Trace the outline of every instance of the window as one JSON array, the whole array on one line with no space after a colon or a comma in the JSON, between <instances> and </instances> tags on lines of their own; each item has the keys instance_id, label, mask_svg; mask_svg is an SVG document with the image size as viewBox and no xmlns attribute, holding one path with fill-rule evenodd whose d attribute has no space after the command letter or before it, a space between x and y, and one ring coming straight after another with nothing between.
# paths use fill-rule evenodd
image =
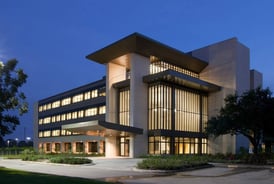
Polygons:
<instances>
[{"instance_id":1,"label":"window","mask_svg":"<svg viewBox=\"0 0 274 184\"><path fill-rule=\"evenodd\" d=\"M84 95L84 100L87 100L91 98L91 92L89 91L90 92L85 92Z\"/></svg>"},{"instance_id":2,"label":"window","mask_svg":"<svg viewBox=\"0 0 274 184\"><path fill-rule=\"evenodd\" d=\"M84 117L84 110L80 110L79 112L78 110L78 118L80 118Z\"/></svg>"},{"instance_id":3,"label":"window","mask_svg":"<svg viewBox=\"0 0 274 184\"><path fill-rule=\"evenodd\" d=\"M84 150L84 146L83 142L76 142L76 152L83 152Z\"/></svg>"},{"instance_id":4,"label":"window","mask_svg":"<svg viewBox=\"0 0 274 184\"><path fill-rule=\"evenodd\" d=\"M150 136L149 139L149 154L170 154L170 137L160 136Z\"/></svg>"},{"instance_id":5,"label":"window","mask_svg":"<svg viewBox=\"0 0 274 184\"><path fill-rule=\"evenodd\" d=\"M99 107L99 114L105 114L106 110L106 106L103 106Z\"/></svg>"},{"instance_id":6,"label":"window","mask_svg":"<svg viewBox=\"0 0 274 184\"><path fill-rule=\"evenodd\" d=\"M49 129L48 131L44 131L43 133L43 137L50 137L51 135L51 131Z\"/></svg>"},{"instance_id":7,"label":"window","mask_svg":"<svg viewBox=\"0 0 274 184\"><path fill-rule=\"evenodd\" d=\"M44 122L43 120L44 124L47 124L51 122L51 117L48 117L44 118Z\"/></svg>"},{"instance_id":8,"label":"window","mask_svg":"<svg viewBox=\"0 0 274 184\"><path fill-rule=\"evenodd\" d=\"M39 119L38 123L41 124L43 124L43 119Z\"/></svg>"},{"instance_id":9,"label":"window","mask_svg":"<svg viewBox=\"0 0 274 184\"><path fill-rule=\"evenodd\" d=\"M97 115L97 108L96 107L94 108L90 108L86 110L85 111L85 117Z\"/></svg>"},{"instance_id":10,"label":"window","mask_svg":"<svg viewBox=\"0 0 274 184\"><path fill-rule=\"evenodd\" d=\"M98 152L98 143L96 142L89 142L88 144L88 148L89 150L88 151L92 153L94 153Z\"/></svg>"},{"instance_id":11,"label":"window","mask_svg":"<svg viewBox=\"0 0 274 184\"><path fill-rule=\"evenodd\" d=\"M130 122L130 91L129 89L121 89L120 93L119 94L119 122L121 125L125 125L129 126Z\"/></svg>"},{"instance_id":12,"label":"window","mask_svg":"<svg viewBox=\"0 0 274 184\"><path fill-rule=\"evenodd\" d=\"M171 130L172 126L171 126L172 106L172 88L168 86L162 85L156 85L149 87L149 130L156 130L158 129Z\"/></svg>"},{"instance_id":13,"label":"window","mask_svg":"<svg viewBox=\"0 0 274 184\"><path fill-rule=\"evenodd\" d=\"M66 116L66 120L70 120L71 118L71 113L67 113Z\"/></svg>"},{"instance_id":14,"label":"window","mask_svg":"<svg viewBox=\"0 0 274 184\"><path fill-rule=\"evenodd\" d=\"M69 97L64 99L63 99L61 103L62 106L69 105L71 102L71 98Z\"/></svg>"},{"instance_id":15,"label":"window","mask_svg":"<svg viewBox=\"0 0 274 184\"><path fill-rule=\"evenodd\" d=\"M83 94L80 94L73 96L72 101L72 103L76 103L82 101L83 101Z\"/></svg>"},{"instance_id":16,"label":"window","mask_svg":"<svg viewBox=\"0 0 274 184\"><path fill-rule=\"evenodd\" d=\"M183 74L188 75L192 77L199 78L199 76L198 74L183 68L178 67L176 66L163 61L158 58L154 56L151 56L150 59L151 62L150 67L150 74L153 74L161 72L168 70L172 70Z\"/></svg>"},{"instance_id":17,"label":"window","mask_svg":"<svg viewBox=\"0 0 274 184\"><path fill-rule=\"evenodd\" d=\"M98 97L98 90L96 89L94 90L92 90L91 93L91 98L95 98Z\"/></svg>"},{"instance_id":18,"label":"window","mask_svg":"<svg viewBox=\"0 0 274 184\"><path fill-rule=\"evenodd\" d=\"M61 129L56 129L58 130L52 130L52 136L60 136L61 131L59 130Z\"/></svg>"},{"instance_id":19,"label":"window","mask_svg":"<svg viewBox=\"0 0 274 184\"><path fill-rule=\"evenodd\" d=\"M66 120L66 114L62 114L61 116L61 120L64 121Z\"/></svg>"},{"instance_id":20,"label":"window","mask_svg":"<svg viewBox=\"0 0 274 184\"><path fill-rule=\"evenodd\" d=\"M77 119L77 113L79 112L72 112L72 119Z\"/></svg>"},{"instance_id":21,"label":"window","mask_svg":"<svg viewBox=\"0 0 274 184\"><path fill-rule=\"evenodd\" d=\"M59 143L55 143L54 145L55 149L55 152L61 152L61 144Z\"/></svg>"},{"instance_id":22,"label":"window","mask_svg":"<svg viewBox=\"0 0 274 184\"><path fill-rule=\"evenodd\" d=\"M56 108L60 107L60 101L59 100L52 103L52 108Z\"/></svg>"}]
</instances>

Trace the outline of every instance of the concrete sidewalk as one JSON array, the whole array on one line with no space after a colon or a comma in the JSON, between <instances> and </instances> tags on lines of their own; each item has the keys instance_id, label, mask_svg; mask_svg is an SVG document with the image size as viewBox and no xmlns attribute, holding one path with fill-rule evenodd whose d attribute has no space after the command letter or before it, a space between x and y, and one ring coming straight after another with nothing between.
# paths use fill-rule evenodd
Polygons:
<instances>
[{"instance_id":1,"label":"concrete sidewalk","mask_svg":"<svg viewBox=\"0 0 274 184\"><path fill-rule=\"evenodd\" d=\"M102 180L107 181L118 181L129 184L145 183L170 184L177 184L181 183L188 184L210 184L214 183L227 184L257 184L258 182L261 184L274 184L274 173L270 166L265 167L261 166L249 166L234 165L229 167L223 164L217 164L216 167L191 171L171 173L165 173L161 172L140 170L136 169L136 164L143 159L118 158L92 157L93 164L81 165L75 165L55 164L39 162L31 162L18 160L0 159L0 166L15 169L28 171L32 172L52 174L59 175L77 177Z\"/></svg>"}]
</instances>

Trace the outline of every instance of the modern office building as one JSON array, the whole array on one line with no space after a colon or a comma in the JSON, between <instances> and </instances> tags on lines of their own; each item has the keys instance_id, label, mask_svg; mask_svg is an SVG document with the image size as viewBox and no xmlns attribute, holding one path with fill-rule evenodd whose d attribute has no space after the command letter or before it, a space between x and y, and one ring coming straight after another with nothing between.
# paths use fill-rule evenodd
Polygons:
<instances>
[{"instance_id":1,"label":"modern office building","mask_svg":"<svg viewBox=\"0 0 274 184\"><path fill-rule=\"evenodd\" d=\"M207 138L204 132L208 118L217 114L224 103L224 98L228 95L236 92L241 93L252 88L262 85L262 74L254 70L250 70L249 49L234 38L217 43L186 53L170 47L138 33L134 33L85 57L90 60L106 66L106 76L102 79L93 83L41 100L37 104L35 115L34 137L35 147L46 152L103 153L107 156L124 156L135 157L146 154L179 154L234 153L241 147L248 147L249 143L244 137L238 136L225 135L213 140Z\"/></svg>"}]
</instances>

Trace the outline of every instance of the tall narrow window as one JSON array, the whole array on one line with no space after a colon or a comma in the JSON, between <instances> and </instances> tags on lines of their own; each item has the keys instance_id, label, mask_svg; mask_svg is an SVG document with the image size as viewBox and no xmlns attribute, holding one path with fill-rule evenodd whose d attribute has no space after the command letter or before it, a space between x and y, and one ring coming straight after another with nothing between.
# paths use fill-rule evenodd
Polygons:
<instances>
[{"instance_id":1,"label":"tall narrow window","mask_svg":"<svg viewBox=\"0 0 274 184\"><path fill-rule=\"evenodd\" d=\"M162 85L154 85L149 88L149 129L152 130L162 129L167 130L171 130L172 126L171 127L172 105L172 88L168 86Z\"/></svg>"},{"instance_id":2,"label":"tall narrow window","mask_svg":"<svg viewBox=\"0 0 274 184\"><path fill-rule=\"evenodd\" d=\"M119 98L119 121L121 125L125 125L129 126L130 122L130 115L129 117L130 109L130 90L128 89L122 89L121 91L120 89Z\"/></svg>"}]
</instances>

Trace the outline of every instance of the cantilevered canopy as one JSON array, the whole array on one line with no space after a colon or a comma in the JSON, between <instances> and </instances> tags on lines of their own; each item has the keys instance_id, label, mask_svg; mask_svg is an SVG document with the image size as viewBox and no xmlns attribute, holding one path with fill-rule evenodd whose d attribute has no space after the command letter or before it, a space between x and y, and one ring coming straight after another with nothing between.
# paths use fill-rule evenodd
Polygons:
<instances>
[{"instance_id":1,"label":"cantilevered canopy","mask_svg":"<svg viewBox=\"0 0 274 184\"><path fill-rule=\"evenodd\" d=\"M143 77L143 81L147 83L151 83L159 81L163 81L170 82L185 86L190 88L208 92L212 92L217 91L221 89L219 86L207 82L191 76L187 75L171 70L167 70L162 72L150 75L145 76Z\"/></svg>"},{"instance_id":2,"label":"cantilevered canopy","mask_svg":"<svg viewBox=\"0 0 274 184\"><path fill-rule=\"evenodd\" d=\"M93 53L89 54L86 58L97 62L101 64L105 64L118 57L125 55L129 53L136 53L146 57L155 56L160 59L172 64L189 70L194 72L199 73L208 65L208 63L199 59L184 53L184 52L178 50L170 47L166 45L152 39L138 33L134 33L130 35Z\"/></svg>"},{"instance_id":3,"label":"cantilevered canopy","mask_svg":"<svg viewBox=\"0 0 274 184\"><path fill-rule=\"evenodd\" d=\"M97 134L103 136L122 135L142 134L143 134L143 129L134 127L121 125L119 124L102 121L95 120L93 121L89 121L78 123L70 124L66 125L62 125L62 129L64 130L68 130L74 132L85 133L92 132L99 133Z\"/></svg>"}]
</instances>

